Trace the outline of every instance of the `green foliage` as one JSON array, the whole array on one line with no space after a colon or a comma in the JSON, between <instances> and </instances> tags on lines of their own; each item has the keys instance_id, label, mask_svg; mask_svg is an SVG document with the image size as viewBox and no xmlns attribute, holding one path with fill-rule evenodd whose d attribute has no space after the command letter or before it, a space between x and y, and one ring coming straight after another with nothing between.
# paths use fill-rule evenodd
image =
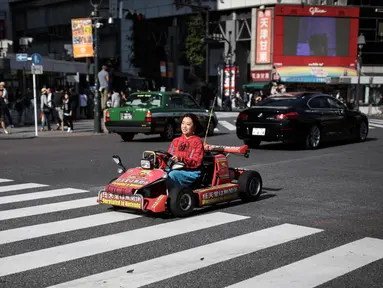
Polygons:
<instances>
[{"instance_id":1,"label":"green foliage","mask_svg":"<svg viewBox=\"0 0 383 288\"><path fill-rule=\"evenodd\" d=\"M197 14L189 17L187 21L187 35L185 39L185 52L187 60L191 66L198 66L204 63L205 57L205 44L203 39L205 35L204 21L201 14Z\"/></svg>"}]
</instances>

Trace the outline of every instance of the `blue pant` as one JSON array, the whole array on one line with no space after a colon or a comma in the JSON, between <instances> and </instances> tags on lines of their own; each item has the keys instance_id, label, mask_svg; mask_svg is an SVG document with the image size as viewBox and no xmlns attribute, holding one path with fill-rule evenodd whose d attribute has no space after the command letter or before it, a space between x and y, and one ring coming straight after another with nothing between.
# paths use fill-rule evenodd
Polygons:
<instances>
[{"instance_id":1,"label":"blue pant","mask_svg":"<svg viewBox=\"0 0 383 288\"><path fill-rule=\"evenodd\" d=\"M183 187L189 187L189 189L192 185L197 179L201 175L201 171L197 171L177 170L172 170L168 175L170 181L177 185L179 185Z\"/></svg>"}]
</instances>

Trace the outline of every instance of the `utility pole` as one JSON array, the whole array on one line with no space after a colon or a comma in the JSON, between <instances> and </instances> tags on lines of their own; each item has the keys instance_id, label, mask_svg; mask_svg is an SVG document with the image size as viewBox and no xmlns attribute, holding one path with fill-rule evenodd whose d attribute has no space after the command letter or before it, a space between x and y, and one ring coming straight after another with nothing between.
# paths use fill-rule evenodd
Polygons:
<instances>
[{"instance_id":1,"label":"utility pole","mask_svg":"<svg viewBox=\"0 0 383 288\"><path fill-rule=\"evenodd\" d=\"M99 13L98 8L100 4L95 4L90 0L90 2L94 9L91 14L92 16L94 31L94 85L95 89L94 110L94 133L102 133L101 128L101 99L99 90L98 75L99 60L98 57L98 30L100 26L99 19Z\"/></svg>"}]
</instances>

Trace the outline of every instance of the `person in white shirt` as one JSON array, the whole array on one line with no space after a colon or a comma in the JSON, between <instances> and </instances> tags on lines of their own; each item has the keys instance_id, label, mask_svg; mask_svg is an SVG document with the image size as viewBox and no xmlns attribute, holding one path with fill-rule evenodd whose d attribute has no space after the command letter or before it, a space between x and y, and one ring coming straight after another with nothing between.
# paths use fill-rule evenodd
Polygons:
<instances>
[{"instance_id":1,"label":"person in white shirt","mask_svg":"<svg viewBox=\"0 0 383 288\"><path fill-rule=\"evenodd\" d=\"M119 93L118 93L116 89L113 89L113 93L111 99L112 97L112 106L113 108L117 108L120 107L121 97Z\"/></svg>"}]
</instances>

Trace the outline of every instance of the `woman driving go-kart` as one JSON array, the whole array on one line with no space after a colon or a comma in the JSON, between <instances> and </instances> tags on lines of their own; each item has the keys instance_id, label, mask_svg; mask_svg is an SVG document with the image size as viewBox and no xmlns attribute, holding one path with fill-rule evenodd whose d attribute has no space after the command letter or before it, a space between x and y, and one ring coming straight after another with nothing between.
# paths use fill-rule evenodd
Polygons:
<instances>
[{"instance_id":1,"label":"woman driving go-kart","mask_svg":"<svg viewBox=\"0 0 383 288\"><path fill-rule=\"evenodd\" d=\"M186 166L181 170L171 170L168 176L170 184L177 185L184 187L191 187L195 181L199 178L201 173L200 168L203 160L204 150L201 138L198 136L202 131L202 127L197 116L191 113L186 113L181 119L181 127L182 135L179 137L173 140L169 148L168 153L172 155L172 160L176 162L182 162Z\"/></svg>"}]
</instances>

